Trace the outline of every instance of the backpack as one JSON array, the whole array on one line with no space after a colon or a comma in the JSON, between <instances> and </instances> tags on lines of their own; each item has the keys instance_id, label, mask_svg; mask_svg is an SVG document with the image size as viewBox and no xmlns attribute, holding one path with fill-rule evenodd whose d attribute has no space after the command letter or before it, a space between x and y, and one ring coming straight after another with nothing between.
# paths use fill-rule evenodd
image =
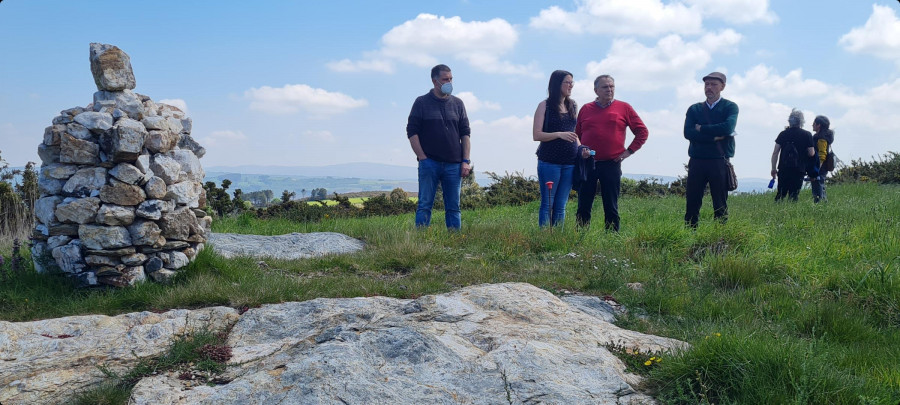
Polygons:
<instances>
[{"instance_id":1,"label":"backpack","mask_svg":"<svg viewBox=\"0 0 900 405\"><path fill-rule=\"evenodd\" d=\"M799 152L793 142L788 142L782 147L778 166L779 170L788 170L801 171L804 167L801 161Z\"/></svg>"},{"instance_id":2,"label":"backpack","mask_svg":"<svg viewBox=\"0 0 900 405\"><path fill-rule=\"evenodd\" d=\"M835 170L835 156L833 152L829 151L824 162L821 164L820 172L829 172Z\"/></svg>"}]
</instances>

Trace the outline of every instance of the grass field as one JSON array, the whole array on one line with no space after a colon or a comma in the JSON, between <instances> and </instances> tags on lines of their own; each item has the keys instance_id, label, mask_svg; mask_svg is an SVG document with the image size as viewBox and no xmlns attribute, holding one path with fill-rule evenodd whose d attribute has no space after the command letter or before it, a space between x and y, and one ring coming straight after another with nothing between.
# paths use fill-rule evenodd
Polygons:
<instances>
[{"instance_id":1,"label":"grass field","mask_svg":"<svg viewBox=\"0 0 900 405\"><path fill-rule=\"evenodd\" d=\"M91 313L114 314L139 310L228 305L237 307L324 297L386 296L408 298L450 291L466 285L513 281L528 282L552 292L564 290L614 297L631 311L617 323L623 327L688 341L693 347L684 353L670 353L641 372L647 376L645 388L665 403L818 404L896 404L900 399L900 302L900 187L869 184L830 186L828 204L813 205L807 189L798 203L774 203L772 194L735 196L729 199L730 221L724 226L713 223L709 199L705 200L699 229L695 231L683 227L684 198L621 199L622 233L606 233L602 228L602 208L595 206L595 226L584 230L573 229L574 202L570 202L564 229L537 229L537 204L463 212L462 232L446 233L441 212L435 212L431 229L414 230L412 215L326 220L317 224L238 217L214 221L214 231L272 235L293 232L338 231L365 241L368 248L357 254L296 261L267 260L267 268L261 268L253 258L225 260L206 249L171 286L148 284L122 291L73 291L64 281L30 274L0 285L0 319L17 321ZM642 283L641 291L627 287L627 283Z\"/></svg>"}]
</instances>

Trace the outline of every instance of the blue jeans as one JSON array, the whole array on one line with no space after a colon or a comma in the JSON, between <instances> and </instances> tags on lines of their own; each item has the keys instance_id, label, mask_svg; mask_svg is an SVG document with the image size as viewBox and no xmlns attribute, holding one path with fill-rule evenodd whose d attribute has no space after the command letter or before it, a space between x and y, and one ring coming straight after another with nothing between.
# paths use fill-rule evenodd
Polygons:
<instances>
[{"instance_id":1,"label":"blue jeans","mask_svg":"<svg viewBox=\"0 0 900 405\"><path fill-rule=\"evenodd\" d=\"M812 193L814 198L814 202L818 203L820 201L827 200L825 188L825 176L827 175L827 171L817 176L812 179L811 184Z\"/></svg>"},{"instance_id":2,"label":"blue jeans","mask_svg":"<svg viewBox=\"0 0 900 405\"><path fill-rule=\"evenodd\" d=\"M431 215L438 184L440 183L443 193L445 212L445 220L447 228L451 230L458 230L461 225L461 216L459 207L460 201L461 179L461 163L446 163L427 158L418 162L418 182L419 186L417 211L416 212L415 223L417 227L426 227L430 225Z\"/></svg>"},{"instance_id":3,"label":"blue jeans","mask_svg":"<svg viewBox=\"0 0 900 405\"><path fill-rule=\"evenodd\" d=\"M539 226L544 227L550 222L555 226L564 224L566 202L572 188L572 178L574 169L574 165L565 165L549 163L538 160L537 172L541 195L541 202L539 212ZM549 180L553 182L552 198L553 202L552 207L552 220L551 222L551 203L550 205L551 196L546 184Z\"/></svg>"}]
</instances>

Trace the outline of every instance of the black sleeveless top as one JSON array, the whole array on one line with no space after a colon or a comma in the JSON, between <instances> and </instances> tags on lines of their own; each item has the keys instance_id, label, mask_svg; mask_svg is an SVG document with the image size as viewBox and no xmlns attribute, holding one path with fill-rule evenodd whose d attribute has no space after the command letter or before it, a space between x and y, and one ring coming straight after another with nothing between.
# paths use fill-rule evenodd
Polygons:
<instances>
[{"instance_id":1,"label":"black sleeveless top","mask_svg":"<svg viewBox=\"0 0 900 405\"><path fill-rule=\"evenodd\" d=\"M539 160L547 163L567 165L571 165L575 164L577 152L577 143L557 138L551 141L540 142L536 154ZM574 132L576 124L576 118L566 114L559 115L552 113L548 107L545 113L550 115L545 117L546 125L542 132Z\"/></svg>"}]
</instances>

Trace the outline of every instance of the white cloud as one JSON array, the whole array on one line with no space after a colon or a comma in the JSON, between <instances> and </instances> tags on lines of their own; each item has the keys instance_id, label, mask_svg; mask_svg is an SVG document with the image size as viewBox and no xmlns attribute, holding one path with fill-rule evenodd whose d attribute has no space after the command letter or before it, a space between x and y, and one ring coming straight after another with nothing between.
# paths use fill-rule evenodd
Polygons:
<instances>
[{"instance_id":1,"label":"white cloud","mask_svg":"<svg viewBox=\"0 0 900 405\"><path fill-rule=\"evenodd\" d=\"M670 33L689 34L699 33L702 28L702 18L699 11L676 2L664 4L659 0L586 0L579 3L575 11L566 11L557 6L542 10L537 17L532 17L530 23L531 28L563 31L579 34L583 33L604 34L654 36Z\"/></svg>"},{"instance_id":2,"label":"white cloud","mask_svg":"<svg viewBox=\"0 0 900 405\"><path fill-rule=\"evenodd\" d=\"M242 131L223 130L213 131L207 136L197 141L207 147L226 146L233 146L237 144L244 144L248 138L244 135Z\"/></svg>"},{"instance_id":3,"label":"white cloud","mask_svg":"<svg viewBox=\"0 0 900 405\"><path fill-rule=\"evenodd\" d=\"M491 121L475 120L471 122L472 133L471 144L471 157L477 171L491 171L499 173L524 171L527 175L536 173L537 160L535 154L538 143L533 141L532 134L533 116L510 116Z\"/></svg>"},{"instance_id":4,"label":"white cloud","mask_svg":"<svg viewBox=\"0 0 900 405\"><path fill-rule=\"evenodd\" d=\"M518 32L510 23L503 19L497 18L486 21L464 21L459 17L446 17L429 14L420 14L415 18L394 27L381 37L382 46L379 50L367 53L361 61L354 61L347 59L327 64L330 69L343 72L369 70L389 73L393 72L393 61L407 63L423 67L430 67L447 58L452 58L469 63L473 68L486 72L541 77L540 73L533 64L517 65L499 58L514 49L518 41Z\"/></svg>"},{"instance_id":5,"label":"white cloud","mask_svg":"<svg viewBox=\"0 0 900 405\"><path fill-rule=\"evenodd\" d=\"M494 102L486 101L479 100L472 92L462 92L456 95L463 101L467 111L469 113L481 110L483 109L488 110L500 110L501 108L499 104Z\"/></svg>"},{"instance_id":6,"label":"white cloud","mask_svg":"<svg viewBox=\"0 0 900 405\"><path fill-rule=\"evenodd\" d=\"M832 126L838 123L845 128L854 127L853 133L866 136L871 142L868 141L864 144L884 146L889 150L900 151L900 144L897 140L896 134L900 129L900 78L890 83L886 83L866 91L861 96L845 91L834 94L826 101L841 107L843 114L837 121L832 116ZM882 143L875 142L877 137L887 141Z\"/></svg>"},{"instance_id":7,"label":"white cloud","mask_svg":"<svg viewBox=\"0 0 900 405\"><path fill-rule=\"evenodd\" d=\"M594 75L589 78L582 80L575 80L574 86L573 86L571 98L578 104L579 108L585 104L593 101L597 97L593 89L593 80L598 75Z\"/></svg>"},{"instance_id":8,"label":"white cloud","mask_svg":"<svg viewBox=\"0 0 900 405\"><path fill-rule=\"evenodd\" d=\"M601 74L610 74L616 78L617 85L633 90L654 90L669 87L673 84L692 80L696 75L698 70L706 66L712 60L712 53L731 50L742 40L742 36L732 30L728 29L718 33L708 33L694 42L685 42L681 36L673 34L660 39L654 47L647 47L633 39L615 39L606 58L599 62L589 62L585 68L589 77L595 77Z\"/></svg>"},{"instance_id":9,"label":"white cloud","mask_svg":"<svg viewBox=\"0 0 900 405\"><path fill-rule=\"evenodd\" d=\"M339 61L326 63L326 66L330 69L337 72L357 72L370 71L386 73L394 73L394 66L391 61L382 59L375 59L356 61L352 61L348 59L344 59Z\"/></svg>"},{"instance_id":10,"label":"white cloud","mask_svg":"<svg viewBox=\"0 0 900 405\"><path fill-rule=\"evenodd\" d=\"M334 143L336 140L334 136L330 131L326 130L305 130L301 135L302 138L307 141L314 141L321 142Z\"/></svg>"},{"instance_id":11,"label":"white cloud","mask_svg":"<svg viewBox=\"0 0 900 405\"><path fill-rule=\"evenodd\" d=\"M187 104L186 104L185 100L181 99L162 99L157 102L160 103L170 105L176 107L186 114L186 115L190 115Z\"/></svg>"},{"instance_id":12,"label":"white cloud","mask_svg":"<svg viewBox=\"0 0 900 405\"><path fill-rule=\"evenodd\" d=\"M251 88L245 92L245 97L251 99L250 108L256 110L271 114L291 114L303 111L315 117L325 117L369 105L365 99L355 99L350 96L337 92L330 92L323 89L314 88L304 84L286 85L280 88L265 86L258 88Z\"/></svg>"},{"instance_id":13,"label":"white cloud","mask_svg":"<svg viewBox=\"0 0 900 405\"><path fill-rule=\"evenodd\" d=\"M757 65L742 75L738 75L728 80L728 86L738 93L744 93L753 92L763 95L768 98L788 97L792 98L820 96L828 94L830 89L828 85L823 82L812 79L803 79L802 69L794 69L784 76L778 76L774 70L764 65Z\"/></svg>"},{"instance_id":14,"label":"white cloud","mask_svg":"<svg viewBox=\"0 0 900 405\"><path fill-rule=\"evenodd\" d=\"M700 10L705 17L717 18L728 22L740 24L756 22L773 23L777 21L777 17L769 8L769 0L684 0L689 4Z\"/></svg>"},{"instance_id":15,"label":"white cloud","mask_svg":"<svg viewBox=\"0 0 900 405\"><path fill-rule=\"evenodd\" d=\"M854 28L848 33L842 36L838 43L851 52L869 54L883 59L894 60L900 63L900 21L892 8L875 4L871 15L863 27Z\"/></svg>"}]
</instances>

